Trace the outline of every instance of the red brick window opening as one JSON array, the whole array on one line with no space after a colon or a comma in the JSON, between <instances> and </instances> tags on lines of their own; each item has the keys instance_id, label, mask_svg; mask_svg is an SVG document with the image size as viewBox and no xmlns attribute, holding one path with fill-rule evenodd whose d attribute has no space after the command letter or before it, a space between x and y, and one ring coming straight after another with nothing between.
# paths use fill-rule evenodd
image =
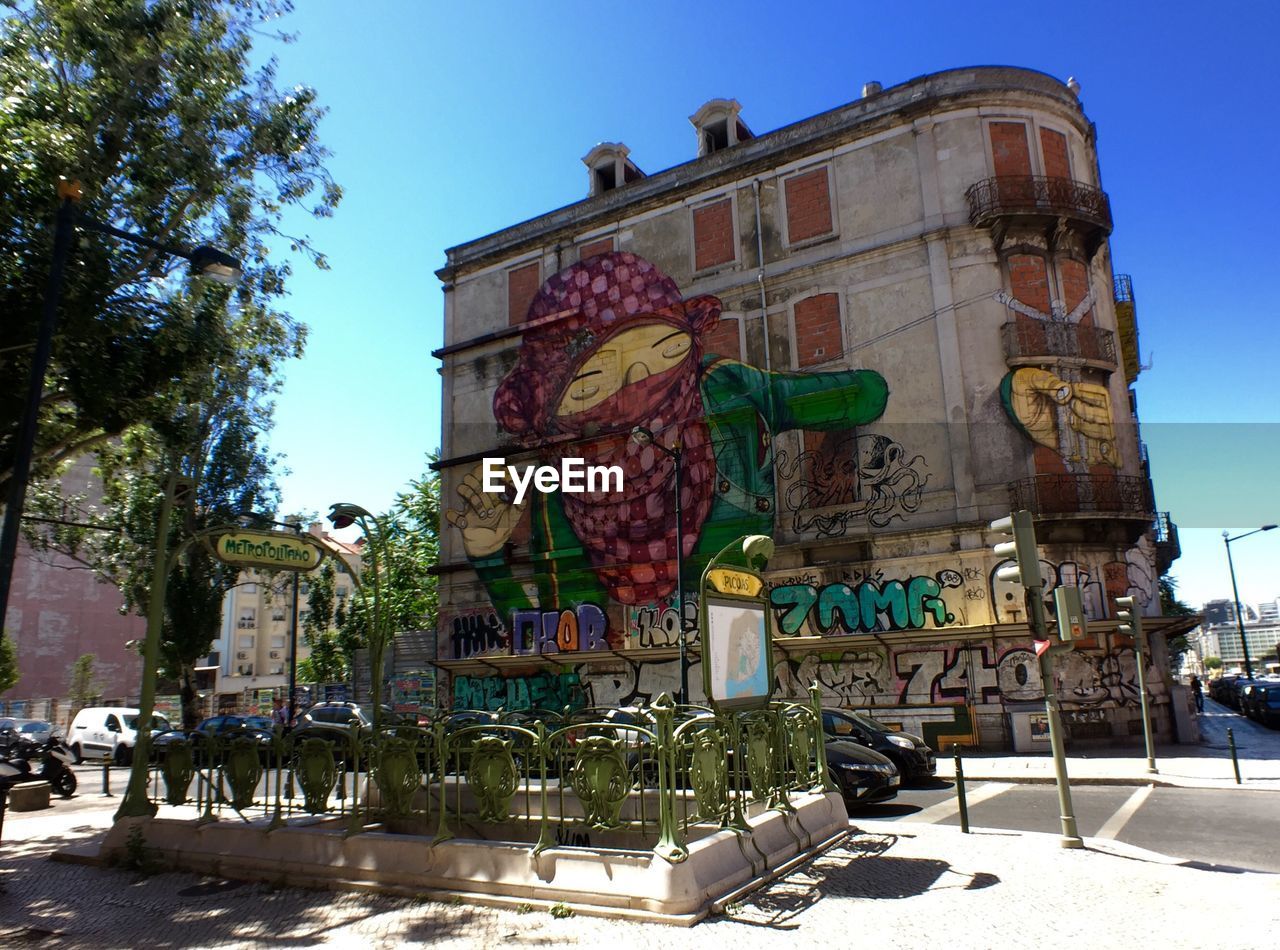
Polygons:
<instances>
[{"instance_id":1,"label":"red brick window opening","mask_svg":"<svg viewBox=\"0 0 1280 950\"><path fill-rule=\"evenodd\" d=\"M994 169L996 177L1016 176L1021 177L1031 176L1032 172L1026 125L1021 122L992 122L989 127Z\"/></svg>"},{"instance_id":2,"label":"red brick window opening","mask_svg":"<svg viewBox=\"0 0 1280 950\"><path fill-rule=\"evenodd\" d=\"M742 359L740 336L740 319L722 314L715 328L702 335L702 346L704 354L731 358L737 360Z\"/></svg>"},{"instance_id":3,"label":"red brick window opening","mask_svg":"<svg viewBox=\"0 0 1280 950\"><path fill-rule=\"evenodd\" d=\"M693 210L695 269L701 270L732 261L736 258L736 252L731 199L727 198Z\"/></svg>"},{"instance_id":4,"label":"red brick window opening","mask_svg":"<svg viewBox=\"0 0 1280 950\"><path fill-rule=\"evenodd\" d=\"M785 194L788 237L790 244L829 234L834 230L827 169L820 168L788 178L785 182Z\"/></svg>"},{"instance_id":5,"label":"red brick window opening","mask_svg":"<svg viewBox=\"0 0 1280 950\"><path fill-rule=\"evenodd\" d=\"M596 240L585 244L580 247L579 260L586 260L597 255L613 251L613 237Z\"/></svg>"},{"instance_id":6,"label":"red brick window opening","mask_svg":"<svg viewBox=\"0 0 1280 950\"><path fill-rule=\"evenodd\" d=\"M508 291L509 325L514 326L524 322L530 305L540 285L540 265L536 261L508 271Z\"/></svg>"},{"instance_id":7,"label":"red brick window opening","mask_svg":"<svg viewBox=\"0 0 1280 950\"><path fill-rule=\"evenodd\" d=\"M798 365L802 368L831 361L843 355L843 341L838 293L826 293L811 296L797 302L794 307L795 336Z\"/></svg>"},{"instance_id":8,"label":"red brick window opening","mask_svg":"<svg viewBox=\"0 0 1280 950\"><path fill-rule=\"evenodd\" d=\"M1042 128L1040 132L1042 156L1045 176L1054 178L1071 179L1071 175L1066 136L1059 132Z\"/></svg>"},{"instance_id":9,"label":"red brick window opening","mask_svg":"<svg viewBox=\"0 0 1280 950\"><path fill-rule=\"evenodd\" d=\"M1044 258L1035 255L1019 254L1010 256L1007 263L1012 295L1020 301L1034 308L1047 317L1050 313L1050 298L1047 268Z\"/></svg>"},{"instance_id":10,"label":"red brick window opening","mask_svg":"<svg viewBox=\"0 0 1280 950\"><path fill-rule=\"evenodd\" d=\"M1070 315L1083 301L1089 292L1089 274L1085 263L1072 259L1059 259L1058 268L1062 285L1064 311ZM1088 326L1093 325L1093 309L1091 305L1077 320L1081 325Z\"/></svg>"}]
</instances>

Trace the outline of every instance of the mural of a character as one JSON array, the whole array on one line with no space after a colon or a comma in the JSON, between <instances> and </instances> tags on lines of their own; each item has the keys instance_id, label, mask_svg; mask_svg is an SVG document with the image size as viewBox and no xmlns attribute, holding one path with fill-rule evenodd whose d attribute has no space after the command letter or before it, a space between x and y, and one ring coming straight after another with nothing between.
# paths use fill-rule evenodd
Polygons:
<instances>
[{"instance_id":1,"label":"mural of a character","mask_svg":"<svg viewBox=\"0 0 1280 950\"><path fill-rule=\"evenodd\" d=\"M1119 467L1109 395L1105 387L1095 383L1065 380L1047 370L1036 368L1022 368L1010 372L1002 379L1000 390L1002 402L1010 418L1029 439L1059 453L1065 461L1091 467L1101 465Z\"/></svg>"},{"instance_id":2,"label":"mural of a character","mask_svg":"<svg viewBox=\"0 0 1280 950\"><path fill-rule=\"evenodd\" d=\"M779 432L795 429L831 430L871 422L882 414L889 394L883 377L869 369L810 374L771 372L703 352L703 337L718 323L722 302L710 295L683 299L675 282L646 260L631 253L610 252L571 265L544 283L529 309L517 362L496 391L492 407L499 425L546 464L579 457L589 465L620 466L624 473L623 492L594 491L578 494L530 492L520 507L504 495L483 492L478 469L465 475L457 490L461 505L445 515L460 531L465 550L501 616L515 609L555 609L609 598L623 604L657 603L676 588L676 544L683 548L686 587L691 589L710 555L741 534L771 532L775 510L772 439ZM663 446L679 446L682 456L682 539L676 537L672 458L653 445L642 445L628 437L636 425L646 427ZM518 529L528 540L533 576L524 583L514 576L503 551Z\"/></svg>"}]
</instances>

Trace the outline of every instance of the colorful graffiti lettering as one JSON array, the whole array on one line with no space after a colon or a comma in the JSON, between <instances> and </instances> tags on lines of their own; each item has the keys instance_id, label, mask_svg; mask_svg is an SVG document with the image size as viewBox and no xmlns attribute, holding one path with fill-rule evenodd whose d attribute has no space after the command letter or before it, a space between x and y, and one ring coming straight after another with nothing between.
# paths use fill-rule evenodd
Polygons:
<instances>
[{"instance_id":1,"label":"colorful graffiti lettering","mask_svg":"<svg viewBox=\"0 0 1280 950\"><path fill-rule=\"evenodd\" d=\"M679 622L674 603L660 606L640 606L631 609L628 636L628 645L643 648L676 646L679 641ZM689 646L698 643L697 621L698 617L698 606L696 598L687 598L684 605L685 623Z\"/></svg>"},{"instance_id":2,"label":"colorful graffiti lettering","mask_svg":"<svg viewBox=\"0 0 1280 950\"><path fill-rule=\"evenodd\" d=\"M518 610L512 612L512 653L519 655L545 655L560 652L596 651L609 649L606 636L607 620L603 610L594 604L582 604L575 610L546 611L532 610Z\"/></svg>"},{"instance_id":3,"label":"colorful graffiti lettering","mask_svg":"<svg viewBox=\"0 0 1280 950\"><path fill-rule=\"evenodd\" d=\"M553 674L544 670L531 675L502 677L498 676L476 677L456 674L453 679L454 709L506 710L545 709L560 712L566 707L577 709L585 705L584 695L577 672Z\"/></svg>"},{"instance_id":4,"label":"colorful graffiti lettering","mask_svg":"<svg viewBox=\"0 0 1280 950\"><path fill-rule=\"evenodd\" d=\"M489 609L478 613L456 615L449 626L450 632L446 639L446 657L460 659L480 655L508 652L508 634L497 614Z\"/></svg>"},{"instance_id":5,"label":"colorful graffiti lettering","mask_svg":"<svg viewBox=\"0 0 1280 950\"><path fill-rule=\"evenodd\" d=\"M784 635L796 635L808 619L819 633L826 635L835 632L845 634L883 630L922 629L930 620L936 628L954 623L956 619L940 596L944 588L962 586L962 578L955 571L942 571L933 577L918 575L905 580L863 581L855 585L840 583L819 587L810 584L786 585L773 588L770 593L771 604L778 612L778 625Z\"/></svg>"}]
</instances>

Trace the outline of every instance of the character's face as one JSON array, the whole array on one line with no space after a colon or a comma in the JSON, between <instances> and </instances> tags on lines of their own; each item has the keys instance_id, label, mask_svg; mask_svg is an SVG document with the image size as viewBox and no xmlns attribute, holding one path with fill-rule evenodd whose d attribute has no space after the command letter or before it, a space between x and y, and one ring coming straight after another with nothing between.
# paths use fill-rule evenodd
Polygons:
<instances>
[{"instance_id":1,"label":"character's face","mask_svg":"<svg viewBox=\"0 0 1280 950\"><path fill-rule=\"evenodd\" d=\"M590 410L625 387L662 373L681 363L689 354L692 344L691 334L666 322L654 322L631 327L612 336L577 367L556 409L556 416L566 416Z\"/></svg>"}]
</instances>

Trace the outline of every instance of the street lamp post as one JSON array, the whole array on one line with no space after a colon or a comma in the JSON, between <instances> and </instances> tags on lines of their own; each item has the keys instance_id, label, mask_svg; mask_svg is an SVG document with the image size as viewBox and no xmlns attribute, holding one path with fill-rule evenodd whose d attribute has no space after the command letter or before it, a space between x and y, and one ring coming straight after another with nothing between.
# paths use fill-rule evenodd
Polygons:
<instances>
[{"instance_id":1,"label":"street lamp post","mask_svg":"<svg viewBox=\"0 0 1280 950\"><path fill-rule=\"evenodd\" d=\"M371 601L371 615L368 627L373 726L376 732L381 722L381 679L388 624L387 606L384 602L381 573L386 569L386 531L380 520L363 507L350 503L337 503L330 506L329 520L335 529L342 529L357 523L369 542L370 559L369 570ZM364 592L364 581L352 570L352 580L358 590Z\"/></svg>"},{"instance_id":2,"label":"street lamp post","mask_svg":"<svg viewBox=\"0 0 1280 950\"><path fill-rule=\"evenodd\" d=\"M631 433L631 440L641 446L651 445L673 459L674 478L676 533L676 585L680 682L680 704L690 703L689 692L689 666L684 608L685 604L683 580L682 470L682 449L678 440L673 447L666 447L655 439L652 431L642 426L636 426Z\"/></svg>"},{"instance_id":3,"label":"street lamp post","mask_svg":"<svg viewBox=\"0 0 1280 950\"><path fill-rule=\"evenodd\" d=\"M81 183L63 180L58 183L60 202L55 222L54 249L41 318L33 351L28 394L16 440L12 480L0 535L0 630L6 617L21 520L34 452L39 410L53 339L69 250L77 226L113 236L128 243L187 259L194 275L225 284L234 284L241 276L241 265L234 257L205 245L191 250L164 244L93 220L78 210L78 203L82 195Z\"/></svg>"},{"instance_id":4,"label":"street lamp post","mask_svg":"<svg viewBox=\"0 0 1280 950\"><path fill-rule=\"evenodd\" d=\"M1227 531L1223 532L1224 544L1226 548L1232 585L1237 625L1241 643L1246 677L1252 679L1252 667L1249 656L1241 606L1230 546L1231 542L1236 541L1254 534L1275 529L1277 524L1269 524L1237 536L1231 537Z\"/></svg>"}]
</instances>

